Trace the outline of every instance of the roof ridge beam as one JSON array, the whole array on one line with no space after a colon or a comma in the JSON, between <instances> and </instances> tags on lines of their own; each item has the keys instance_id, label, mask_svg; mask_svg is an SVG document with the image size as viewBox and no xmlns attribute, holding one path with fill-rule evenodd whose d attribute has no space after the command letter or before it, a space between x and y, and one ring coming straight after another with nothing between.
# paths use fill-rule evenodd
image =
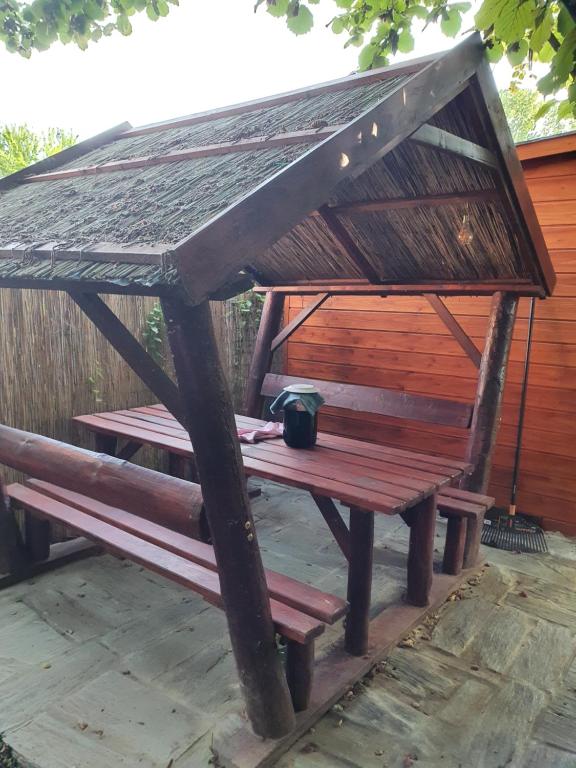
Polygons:
<instances>
[{"instance_id":1,"label":"roof ridge beam","mask_svg":"<svg viewBox=\"0 0 576 768\"><path fill-rule=\"evenodd\" d=\"M288 132L282 132L269 136L258 136L236 141L205 145L176 151L165 155L147 156L122 160L117 160L97 165L65 169L24 177L23 182L30 183L58 180L83 176L103 174L201 158L248 151L263 150L281 146L288 146L303 143L319 142L332 135L344 126L334 125L319 128Z\"/></svg>"},{"instance_id":2,"label":"roof ridge beam","mask_svg":"<svg viewBox=\"0 0 576 768\"><path fill-rule=\"evenodd\" d=\"M137 136L210 121L309 98L326 93L345 90L407 74L411 74L418 71L439 58L443 53L436 53L410 60L363 72L355 73L345 77L277 94L185 116L129 129L124 133L125 137Z\"/></svg>"}]
</instances>

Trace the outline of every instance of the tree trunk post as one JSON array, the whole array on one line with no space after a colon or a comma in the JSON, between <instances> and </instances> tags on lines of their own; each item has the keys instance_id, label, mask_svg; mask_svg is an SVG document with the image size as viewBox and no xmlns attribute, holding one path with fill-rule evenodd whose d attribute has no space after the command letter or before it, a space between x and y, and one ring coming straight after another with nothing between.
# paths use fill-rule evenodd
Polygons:
<instances>
[{"instance_id":1,"label":"tree trunk post","mask_svg":"<svg viewBox=\"0 0 576 768\"><path fill-rule=\"evenodd\" d=\"M345 650L352 655L361 656L368 651L373 562L374 524L374 512L357 508L351 506L350 512L349 547L349 564L347 594L349 609L345 626Z\"/></svg>"},{"instance_id":2,"label":"tree trunk post","mask_svg":"<svg viewBox=\"0 0 576 768\"><path fill-rule=\"evenodd\" d=\"M247 381L244 406L246 415L255 418L261 418L263 399L261 395L262 384L266 373L270 370L273 354L271 350L272 341L280 330L283 314L285 297L283 293L268 292L265 299Z\"/></svg>"},{"instance_id":3,"label":"tree trunk post","mask_svg":"<svg viewBox=\"0 0 576 768\"><path fill-rule=\"evenodd\" d=\"M24 571L29 564L30 560L24 546L16 520L5 495L4 486L0 478L0 574L18 574Z\"/></svg>"},{"instance_id":4,"label":"tree trunk post","mask_svg":"<svg viewBox=\"0 0 576 768\"><path fill-rule=\"evenodd\" d=\"M496 293L493 298L490 316L480 368L474 412L465 458L473 465L473 471L463 482L464 487L474 492L485 494L488 486L493 454L501 418L501 408L509 353L518 301L517 296L507 293Z\"/></svg>"},{"instance_id":5,"label":"tree trunk post","mask_svg":"<svg viewBox=\"0 0 576 768\"><path fill-rule=\"evenodd\" d=\"M277 650L266 581L245 484L245 476L229 390L220 362L208 302L192 307L176 299L164 299L162 303L188 431L192 443L218 567L224 606L237 667L249 717L255 732L262 737L278 738L290 732L296 724L288 686Z\"/></svg>"},{"instance_id":6,"label":"tree trunk post","mask_svg":"<svg viewBox=\"0 0 576 768\"><path fill-rule=\"evenodd\" d=\"M408 603L415 606L424 607L429 604L433 575L434 538L435 534L436 508L436 495L431 495L423 500L413 507L413 515L410 533L407 573L407 589L406 598Z\"/></svg>"}]
</instances>

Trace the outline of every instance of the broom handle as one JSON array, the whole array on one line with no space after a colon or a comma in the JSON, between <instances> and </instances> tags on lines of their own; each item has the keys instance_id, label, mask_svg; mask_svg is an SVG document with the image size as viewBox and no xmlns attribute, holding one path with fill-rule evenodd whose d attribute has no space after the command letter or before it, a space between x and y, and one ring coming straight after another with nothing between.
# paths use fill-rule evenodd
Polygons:
<instances>
[{"instance_id":1,"label":"broom handle","mask_svg":"<svg viewBox=\"0 0 576 768\"><path fill-rule=\"evenodd\" d=\"M534 316L535 312L535 298L532 296L530 306L523 375L521 395L519 410L519 417L515 450L512 484L511 495L509 510L510 515L516 515L516 501L522 438L523 432L529 368Z\"/></svg>"}]
</instances>

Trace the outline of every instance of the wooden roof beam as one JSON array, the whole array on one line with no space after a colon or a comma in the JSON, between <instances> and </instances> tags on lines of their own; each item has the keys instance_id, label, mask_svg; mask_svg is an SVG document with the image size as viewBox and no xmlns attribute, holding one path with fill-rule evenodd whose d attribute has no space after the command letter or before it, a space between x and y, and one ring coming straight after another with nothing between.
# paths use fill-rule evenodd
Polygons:
<instances>
[{"instance_id":1,"label":"wooden roof beam","mask_svg":"<svg viewBox=\"0 0 576 768\"><path fill-rule=\"evenodd\" d=\"M255 291L261 293L273 292L288 295L314 295L320 293L327 293L335 295L375 296L435 294L440 295L492 295L497 292L501 291L513 293L522 296L533 296L542 297L545 291L540 285L536 285L530 280L520 279L510 280L500 280L457 282L435 282L407 284L390 284L382 283L377 285L355 281L339 281L320 283L312 283L254 287Z\"/></svg>"},{"instance_id":2,"label":"wooden roof beam","mask_svg":"<svg viewBox=\"0 0 576 768\"><path fill-rule=\"evenodd\" d=\"M411 135L410 141L427 146L456 155L460 157L494 169L498 167L497 159L493 152L486 148L435 126L426 123Z\"/></svg>"},{"instance_id":3,"label":"wooden roof beam","mask_svg":"<svg viewBox=\"0 0 576 768\"><path fill-rule=\"evenodd\" d=\"M45 260L60 261L84 261L110 263L120 262L124 264L147 265L161 265L163 260L170 251L172 246L166 243L160 243L156 245L136 246L126 246L107 242L96 243L85 248L72 247L56 242L41 243L31 247L23 243L16 242L0 245L0 259L24 259L28 257Z\"/></svg>"},{"instance_id":4,"label":"wooden roof beam","mask_svg":"<svg viewBox=\"0 0 576 768\"><path fill-rule=\"evenodd\" d=\"M425 297L454 338L473 363L476 368L480 368L482 354L441 299L436 294L426 294Z\"/></svg>"},{"instance_id":5,"label":"wooden roof beam","mask_svg":"<svg viewBox=\"0 0 576 768\"><path fill-rule=\"evenodd\" d=\"M318 211L319 215L344 254L356 265L362 275L372 283L378 283L381 279L377 272L361 250L354 241L348 231L338 218L336 214L327 207L323 205Z\"/></svg>"},{"instance_id":6,"label":"wooden roof beam","mask_svg":"<svg viewBox=\"0 0 576 768\"><path fill-rule=\"evenodd\" d=\"M485 203L498 202L501 194L495 189L467 191L435 195L428 195L409 198L389 198L354 201L332 206L327 206L327 210L338 215L351 215L363 213L379 212L389 210L395 210L449 206L464 206L470 203ZM313 215L320 215L315 211Z\"/></svg>"},{"instance_id":7,"label":"wooden roof beam","mask_svg":"<svg viewBox=\"0 0 576 768\"><path fill-rule=\"evenodd\" d=\"M320 308L329 297L330 293L322 293L315 299L298 313L294 319L289 323L276 335L271 344L271 353L275 352L316 310Z\"/></svg>"}]
</instances>

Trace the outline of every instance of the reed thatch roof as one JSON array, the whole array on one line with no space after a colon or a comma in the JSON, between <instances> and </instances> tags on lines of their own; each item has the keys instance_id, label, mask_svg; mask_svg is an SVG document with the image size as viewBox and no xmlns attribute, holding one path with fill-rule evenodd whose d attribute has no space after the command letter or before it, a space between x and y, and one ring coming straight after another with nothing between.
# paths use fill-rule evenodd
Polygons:
<instances>
[{"instance_id":1,"label":"reed thatch roof","mask_svg":"<svg viewBox=\"0 0 576 768\"><path fill-rule=\"evenodd\" d=\"M245 288L248 278L273 286L313 284L397 285L413 291L431 283L441 291L464 292L502 285L520 292L549 293L554 278L497 99L493 98L479 39L471 38L449 53L359 75L267 99L134 129L125 124L0 181L0 285L29 286L160 294L184 289L192 301ZM464 220L473 236L469 243L461 235Z\"/></svg>"}]
</instances>

